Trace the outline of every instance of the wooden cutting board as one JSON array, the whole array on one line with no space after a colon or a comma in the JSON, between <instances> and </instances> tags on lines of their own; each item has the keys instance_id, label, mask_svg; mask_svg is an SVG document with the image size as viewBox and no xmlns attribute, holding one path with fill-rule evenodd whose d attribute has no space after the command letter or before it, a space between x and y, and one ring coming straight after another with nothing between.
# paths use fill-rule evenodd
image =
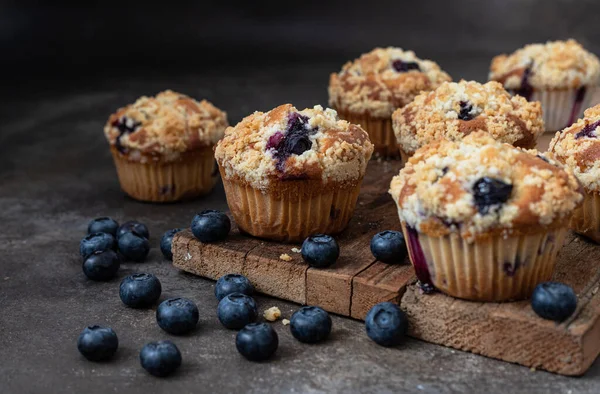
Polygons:
<instances>
[{"instance_id":1,"label":"wooden cutting board","mask_svg":"<svg viewBox=\"0 0 600 394\"><path fill-rule=\"evenodd\" d=\"M389 265L376 261L370 251L369 244L373 235L387 229L400 230L395 204L387 192L390 180L399 170L399 163L371 161L367 171L355 213L348 228L337 237L341 252L337 263L328 269L309 268L296 251L300 244L285 244L260 240L240 233L235 226L227 240L216 244L201 244L188 230L178 233L173 242L174 266L182 270L215 280L228 273L239 273L247 276L259 292L301 304L317 305L333 313L362 320L372 306L383 301L396 302L408 314L410 323L409 335L427 341L503 360L567 375L583 375L600 353L600 246L570 233L559 256L555 279L573 287L579 298L578 309L571 318L560 324L541 319L533 312L528 301L503 303L485 303L460 300L437 293L423 295L415 284L414 272L408 260L402 265Z\"/></svg>"}]
</instances>

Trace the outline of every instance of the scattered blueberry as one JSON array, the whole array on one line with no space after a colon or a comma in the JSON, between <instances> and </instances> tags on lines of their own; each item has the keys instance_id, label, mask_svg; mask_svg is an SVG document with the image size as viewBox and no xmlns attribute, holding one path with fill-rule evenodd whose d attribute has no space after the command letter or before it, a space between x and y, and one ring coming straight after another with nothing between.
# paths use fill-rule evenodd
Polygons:
<instances>
[{"instance_id":1,"label":"scattered blueberry","mask_svg":"<svg viewBox=\"0 0 600 394\"><path fill-rule=\"evenodd\" d=\"M335 263L339 256L339 247L334 238L329 235L321 234L318 234L307 237L304 241L301 248L301 254L303 258L311 267L322 268L328 267Z\"/></svg>"},{"instance_id":2,"label":"scattered blueberry","mask_svg":"<svg viewBox=\"0 0 600 394\"><path fill-rule=\"evenodd\" d=\"M407 72L411 70L415 70L420 71L420 69L419 65L415 62L409 62L411 61L406 62L401 60L396 60L392 63L392 67L398 72Z\"/></svg>"},{"instance_id":3,"label":"scattered blueberry","mask_svg":"<svg viewBox=\"0 0 600 394\"><path fill-rule=\"evenodd\" d=\"M512 184L508 184L498 179L488 177L484 177L476 181L473 187L473 194L478 211L482 214L487 214L492 206L496 206L505 202L510 198L512 192L513 186Z\"/></svg>"},{"instance_id":4,"label":"scattered blueberry","mask_svg":"<svg viewBox=\"0 0 600 394\"><path fill-rule=\"evenodd\" d=\"M181 335L189 332L195 329L199 319L199 312L195 303L188 299L184 298L173 298L162 302L158 307L156 313L157 324L165 331L174 335Z\"/></svg>"},{"instance_id":5,"label":"scattered blueberry","mask_svg":"<svg viewBox=\"0 0 600 394\"><path fill-rule=\"evenodd\" d=\"M372 307L368 313L365 320L367 335L375 342L380 345L388 347L398 345L403 339L408 329L408 320L406 315L397 305L390 302L382 302Z\"/></svg>"},{"instance_id":6,"label":"scattered blueberry","mask_svg":"<svg viewBox=\"0 0 600 394\"><path fill-rule=\"evenodd\" d=\"M596 134L594 134L594 132L599 126L600 128L600 120L597 121L589 124L588 124L579 132L575 135L575 138L578 139L583 137L592 138L597 138Z\"/></svg>"},{"instance_id":7,"label":"scattered blueberry","mask_svg":"<svg viewBox=\"0 0 600 394\"><path fill-rule=\"evenodd\" d=\"M405 239L402 233L397 231L387 230L375 235L372 239L370 245L371 252L376 259L387 264L400 264L404 262L408 253Z\"/></svg>"},{"instance_id":8,"label":"scattered blueberry","mask_svg":"<svg viewBox=\"0 0 600 394\"><path fill-rule=\"evenodd\" d=\"M77 342L77 346L80 353L87 359L91 361L102 361L110 359L115 353L118 347L118 339L115 332L112 328L95 325L86 327L81 333Z\"/></svg>"},{"instance_id":9,"label":"scattered blueberry","mask_svg":"<svg viewBox=\"0 0 600 394\"><path fill-rule=\"evenodd\" d=\"M146 258L150 250L150 245L148 239L134 231L130 232L127 232L120 236L118 240L118 245L120 253L128 260L138 262L143 262Z\"/></svg>"},{"instance_id":10,"label":"scattered blueberry","mask_svg":"<svg viewBox=\"0 0 600 394\"><path fill-rule=\"evenodd\" d=\"M473 108L471 104L465 101L460 101L459 106L460 104L460 111L458 115L458 119L460 120L467 121L471 120L476 117L476 115L472 113Z\"/></svg>"},{"instance_id":11,"label":"scattered blueberry","mask_svg":"<svg viewBox=\"0 0 600 394\"><path fill-rule=\"evenodd\" d=\"M183 230L182 228L177 228L166 231L162 237L160 243L160 249L163 254L168 260L172 260L173 256L172 251L172 241L175 234Z\"/></svg>"},{"instance_id":12,"label":"scattered blueberry","mask_svg":"<svg viewBox=\"0 0 600 394\"><path fill-rule=\"evenodd\" d=\"M332 322L328 313L321 308L313 306L306 306L301 308L293 314L290 320L290 326L292 335L301 342L308 343L315 343L326 339L330 334L332 326Z\"/></svg>"},{"instance_id":13,"label":"scattered blueberry","mask_svg":"<svg viewBox=\"0 0 600 394\"><path fill-rule=\"evenodd\" d=\"M124 223L118 228L117 233L117 238L119 238L126 233L134 231L140 235L148 239L150 238L149 232L147 226L137 221L129 221Z\"/></svg>"},{"instance_id":14,"label":"scattered blueberry","mask_svg":"<svg viewBox=\"0 0 600 394\"><path fill-rule=\"evenodd\" d=\"M116 236L117 230L119 226L118 222L117 222L111 218L107 217L101 217L92 220L88 226L88 234L98 233L101 232L111 234L112 236Z\"/></svg>"},{"instance_id":15,"label":"scattered blueberry","mask_svg":"<svg viewBox=\"0 0 600 394\"><path fill-rule=\"evenodd\" d=\"M246 325L255 321L258 315L257 306L253 298L241 293L234 293L226 296L219 302L217 310L217 315L220 322L228 329L240 329Z\"/></svg>"},{"instance_id":16,"label":"scattered blueberry","mask_svg":"<svg viewBox=\"0 0 600 394\"><path fill-rule=\"evenodd\" d=\"M226 296L233 293L241 293L250 296L254 293L254 287L246 277L242 275L236 274L228 274L219 278L215 286L215 294L216 298L220 301Z\"/></svg>"},{"instance_id":17,"label":"scattered blueberry","mask_svg":"<svg viewBox=\"0 0 600 394\"><path fill-rule=\"evenodd\" d=\"M274 329L269 324L263 323L251 323L242 328L238 333L236 337L236 347L240 354L250 361L262 361L271 357L278 348L278 336Z\"/></svg>"},{"instance_id":18,"label":"scattered blueberry","mask_svg":"<svg viewBox=\"0 0 600 394\"><path fill-rule=\"evenodd\" d=\"M109 250L95 252L85 260L82 266L84 274L90 279L96 281L107 281L115 277L120 267L120 259L116 252Z\"/></svg>"},{"instance_id":19,"label":"scattered blueberry","mask_svg":"<svg viewBox=\"0 0 600 394\"><path fill-rule=\"evenodd\" d=\"M577 296L571 287L565 284L557 282L545 282L536 286L533 292L531 300L532 308L536 314L545 319L552 320L559 322L566 320L576 310L577 304Z\"/></svg>"},{"instance_id":20,"label":"scattered blueberry","mask_svg":"<svg viewBox=\"0 0 600 394\"><path fill-rule=\"evenodd\" d=\"M94 233L88 235L81 240L80 245L80 253L84 260L88 258L91 255L96 252L108 250L116 250L116 242L113 236L107 233Z\"/></svg>"},{"instance_id":21,"label":"scattered blueberry","mask_svg":"<svg viewBox=\"0 0 600 394\"><path fill-rule=\"evenodd\" d=\"M309 136L317 132L317 128L311 128L309 125L309 117L296 113L292 113L289 118L285 133L277 132L269 138L266 149L271 151L277 162L277 167L281 172L286 161L292 154L299 155L312 148L312 142Z\"/></svg>"},{"instance_id":22,"label":"scattered blueberry","mask_svg":"<svg viewBox=\"0 0 600 394\"><path fill-rule=\"evenodd\" d=\"M160 282L157 277L151 274L143 273L137 273L128 276L121 281L119 292L120 298L125 305L135 308L147 308L155 304L161 295L162 287Z\"/></svg>"},{"instance_id":23,"label":"scattered blueberry","mask_svg":"<svg viewBox=\"0 0 600 394\"><path fill-rule=\"evenodd\" d=\"M162 340L164 341L152 342L145 345L140 352L140 361L143 368L152 375L159 377L165 377L171 374L181 366L182 358L180 351L174 343L168 340Z\"/></svg>"},{"instance_id":24,"label":"scattered blueberry","mask_svg":"<svg viewBox=\"0 0 600 394\"><path fill-rule=\"evenodd\" d=\"M231 230L231 223L229 217L220 211L214 210L204 210L194 217L191 224L191 230L195 237L201 241L201 242L208 243L220 241L225 239Z\"/></svg>"}]
</instances>

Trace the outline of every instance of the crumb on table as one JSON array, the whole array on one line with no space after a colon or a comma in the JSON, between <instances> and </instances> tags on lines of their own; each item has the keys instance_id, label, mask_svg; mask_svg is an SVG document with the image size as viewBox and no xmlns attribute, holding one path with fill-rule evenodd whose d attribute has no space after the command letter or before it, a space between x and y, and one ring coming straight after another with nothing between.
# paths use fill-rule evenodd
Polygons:
<instances>
[{"instance_id":1,"label":"crumb on table","mask_svg":"<svg viewBox=\"0 0 600 394\"><path fill-rule=\"evenodd\" d=\"M275 306L272 307L264 311L263 316L267 321L275 321L281 317L281 312L279 308Z\"/></svg>"},{"instance_id":2,"label":"crumb on table","mask_svg":"<svg viewBox=\"0 0 600 394\"><path fill-rule=\"evenodd\" d=\"M283 319L282 322L282 324L287 326L288 325L290 324L290 320L287 319Z\"/></svg>"},{"instance_id":3,"label":"crumb on table","mask_svg":"<svg viewBox=\"0 0 600 394\"><path fill-rule=\"evenodd\" d=\"M291 261L292 259L292 257L285 253L283 254L281 254L279 258L281 259L279 260L287 261Z\"/></svg>"},{"instance_id":4,"label":"crumb on table","mask_svg":"<svg viewBox=\"0 0 600 394\"><path fill-rule=\"evenodd\" d=\"M301 249L299 249L295 247L291 249L292 252L297 253L301 253Z\"/></svg>"}]
</instances>

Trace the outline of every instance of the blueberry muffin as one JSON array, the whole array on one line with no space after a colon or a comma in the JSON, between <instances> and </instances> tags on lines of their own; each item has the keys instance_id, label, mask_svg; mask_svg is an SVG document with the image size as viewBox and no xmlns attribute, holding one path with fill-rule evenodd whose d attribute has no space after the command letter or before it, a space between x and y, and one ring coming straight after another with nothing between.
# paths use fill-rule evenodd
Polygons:
<instances>
[{"instance_id":1,"label":"blueberry muffin","mask_svg":"<svg viewBox=\"0 0 600 394\"><path fill-rule=\"evenodd\" d=\"M403 51L401 48L377 48L355 60L345 64L340 72L331 74L329 86L329 105L338 111L340 117L352 123L359 124L366 129L377 153L389 157L398 155L396 140L392 129L391 116L395 109L403 107L410 102L422 91L433 90L443 82L452 80L435 62L420 59L411 51Z\"/></svg>"},{"instance_id":2,"label":"blueberry muffin","mask_svg":"<svg viewBox=\"0 0 600 394\"><path fill-rule=\"evenodd\" d=\"M540 102L530 102L519 96L511 97L501 84L494 82L483 84L472 81L461 81L457 83L445 82L433 91L420 93L411 103L395 111L392 117L394 130L402 159L406 161L419 148L430 142L443 138L453 140L459 140L477 130L487 131L498 141L509 143L517 147L534 148L538 137L544 130L541 107Z\"/></svg>"},{"instance_id":3,"label":"blueberry muffin","mask_svg":"<svg viewBox=\"0 0 600 394\"><path fill-rule=\"evenodd\" d=\"M169 202L196 197L209 192L216 182L217 174L213 151L214 145L223 135L225 129L228 125L226 114L204 99L200 102L182 94L168 90L158 94L154 97L142 97L132 104L120 109L109 117L104 129L105 135L109 143L116 167L121 187L128 195L137 200L156 202Z\"/></svg>"},{"instance_id":4,"label":"blueberry muffin","mask_svg":"<svg viewBox=\"0 0 600 394\"><path fill-rule=\"evenodd\" d=\"M600 117L600 104L585 111L584 117L569 127L557 133L550 143L549 152L554 158L562 163L576 175L584 190L584 201L581 207L575 211L570 225L573 230L590 238L600 243Z\"/></svg>"},{"instance_id":5,"label":"blueberry muffin","mask_svg":"<svg viewBox=\"0 0 600 394\"><path fill-rule=\"evenodd\" d=\"M563 169L560 164L540 155L535 155L493 139L488 133L477 131L459 141L439 140L419 149L391 183L390 192L397 205L402 228L408 244L410 258L424 290L434 287L449 295L470 300L499 301L528 298L538 283L548 280L552 277L557 254L563 244L573 210L578 206L583 198L574 174Z\"/></svg>"},{"instance_id":6,"label":"blueberry muffin","mask_svg":"<svg viewBox=\"0 0 600 394\"><path fill-rule=\"evenodd\" d=\"M509 55L504 54L497 56L492 60L489 78L503 84L505 88L511 92L522 96L531 101L540 101L542 105L546 130L557 131L573 123L577 118L581 116L584 109L596 104L595 97L600 79L600 62L595 55L585 50L577 41L571 39L567 41L556 41L543 44L532 44L520 49Z\"/></svg>"},{"instance_id":7,"label":"blueberry muffin","mask_svg":"<svg viewBox=\"0 0 600 394\"><path fill-rule=\"evenodd\" d=\"M319 233L333 234L341 231L346 227L353 213L364 174L373 149L367 134L361 127L339 119L335 111L318 106L300 111L290 104L285 104L265 113L257 112L245 118L237 125L226 130L225 136L216 146L215 154L223 180L229 208L240 229L254 236L281 241L301 241L310 234Z\"/></svg>"}]
</instances>

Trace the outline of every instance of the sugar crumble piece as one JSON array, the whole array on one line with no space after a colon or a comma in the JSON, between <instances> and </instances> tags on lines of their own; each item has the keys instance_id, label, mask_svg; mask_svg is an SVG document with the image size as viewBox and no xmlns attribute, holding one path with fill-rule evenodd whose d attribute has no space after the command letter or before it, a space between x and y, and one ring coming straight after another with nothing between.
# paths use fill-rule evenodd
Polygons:
<instances>
[{"instance_id":1,"label":"sugar crumble piece","mask_svg":"<svg viewBox=\"0 0 600 394\"><path fill-rule=\"evenodd\" d=\"M281 316L281 312L279 308L275 306L272 307L264 311L263 316L266 320L272 322L278 320Z\"/></svg>"},{"instance_id":2,"label":"sugar crumble piece","mask_svg":"<svg viewBox=\"0 0 600 394\"><path fill-rule=\"evenodd\" d=\"M279 260L288 261L292 261L292 257L285 253L283 254L281 254L279 258L281 259Z\"/></svg>"},{"instance_id":3,"label":"sugar crumble piece","mask_svg":"<svg viewBox=\"0 0 600 394\"><path fill-rule=\"evenodd\" d=\"M292 252L297 253L301 253L301 249L299 249L295 247L291 249Z\"/></svg>"},{"instance_id":4,"label":"sugar crumble piece","mask_svg":"<svg viewBox=\"0 0 600 394\"><path fill-rule=\"evenodd\" d=\"M290 320L286 319L283 319L282 322L282 324L286 326L290 324Z\"/></svg>"}]
</instances>

